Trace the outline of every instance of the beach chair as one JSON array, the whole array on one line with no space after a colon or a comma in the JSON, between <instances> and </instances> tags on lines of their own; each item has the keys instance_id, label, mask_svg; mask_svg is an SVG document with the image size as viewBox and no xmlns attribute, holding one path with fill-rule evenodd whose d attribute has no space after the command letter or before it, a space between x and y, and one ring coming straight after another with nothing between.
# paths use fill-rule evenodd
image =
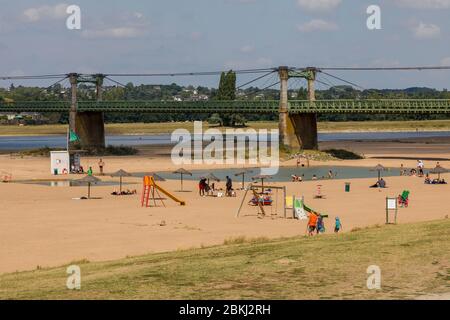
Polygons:
<instances>
[{"instance_id":1,"label":"beach chair","mask_svg":"<svg viewBox=\"0 0 450 320\"><path fill-rule=\"evenodd\" d=\"M409 203L409 197L410 191L406 190L404 190L401 195L398 196L398 204L402 207L408 207Z\"/></svg>"}]
</instances>

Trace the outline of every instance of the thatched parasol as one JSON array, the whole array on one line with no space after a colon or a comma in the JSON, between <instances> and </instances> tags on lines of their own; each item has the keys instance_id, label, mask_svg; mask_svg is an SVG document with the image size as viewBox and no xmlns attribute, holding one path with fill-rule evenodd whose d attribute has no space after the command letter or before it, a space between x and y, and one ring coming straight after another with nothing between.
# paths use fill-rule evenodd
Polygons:
<instances>
[{"instance_id":1,"label":"thatched parasol","mask_svg":"<svg viewBox=\"0 0 450 320\"><path fill-rule=\"evenodd\" d=\"M386 171L387 169L383 166L380 164L378 164L378 165L371 169L369 170L372 171L377 171L378 173L378 182L381 178L381 171Z\"/></svg>"},{"instance_id":2,"label":"thatched parasol","mask_svg":"<svg viewBox=\"0 0 450 320\"><path fill-rule=\"evenodd\" d=\"M439 165L438 164L435 168L430 171L430 173L434 174L438 174L438 178L440 181L440 174L448 172L448 170Z\"/></svg>"},{"instance_id":3,"label":"thatched parasol","mask_svg":"<svg viewBox=\"0 0 450 320\"><path fill-rule=\"evenodd\" d=\"M183 191L183 175L187 175L192 176L192 173L188 171L183 168L180 168L178 169L172 173L175 174L180 174L180 176L181 190L179 191Z\"/></svg>"},{"instance_id":4,"label":"thatched parasol","mask_svg":"<svg viewBox=\"0 0 450 320\"><path fill-rule=\"evenodd\" d=\"M120 189L120 194L122 191L122 178L124 177L128 177L132 176L131 174L127 172L122 169L121 169L116 172L112 174L111 173L111 177L119 177Z\"/></svg>"},{"instance_id":5,"label":"thatched parasol","mask_svg":"<svg viewBox=\"0 0 450 320\"><path fill-rule=\"evenodd\" d=\"M89 175L88 175L83 178L76 180L75 181L81 184L87 184L88 188L88 194L87 198L90 199L90 190L91 184L95 184L101 181L99 178Z\"/></svg>"},{"instance_id":6,"label":"thatched parasol","mask_svg":"<svg viewBox=\"0 0 450 320\"><path fill-rule=\"evenodd\" d=\"M254 171L249 170L245 170L237 173L235 173L235 176L242 176L242 189L246 188L245 187L245 175L248 174L252 173Z\"/></svg>"},{"instance_id":7,"label":"thatched parasol","mask_svg":"<svg viewBox=\"0 0 450 320\"><path fill-rule=\"evenodd\" d=\"M272 176L268 175L258 175L251 178L254 180L261 180L262 192L263 194L264 192L264 180L267 179L272 179Z\"/></svg>"},{"instance_id":8,"label":"thatched parasol","mask_svg":"<svg viewBox=\"0 0 450 320\"><path fill-rule=\"evenodd\" d=\"M156 181L166 181L166 179L165 179L156 173L154 172L146 172L145 171L144 176L149 176L154 177L152 178Z\"/></svg>"},{"instance_id":9,"label":"thatched parasol","mask_svg":"<svg viewBox=\"0 0 450 320\"><path fill-rule=\"evenodd\" d=\"M217 181L215 182L220 182L220 179L212 173L207 174L209 175L204 176L205 179L207 179L207 184L209 185L210 180Z\"/></svg>"}]
</instances>

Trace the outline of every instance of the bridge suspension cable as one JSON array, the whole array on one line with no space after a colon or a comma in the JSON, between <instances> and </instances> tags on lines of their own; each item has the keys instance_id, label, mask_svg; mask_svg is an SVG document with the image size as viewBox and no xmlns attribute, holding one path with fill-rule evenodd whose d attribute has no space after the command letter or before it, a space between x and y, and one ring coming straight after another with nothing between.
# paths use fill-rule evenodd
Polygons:
<instances>
[{"instance_id":1,"label":"bridge suspension cable","mask_svg":"<svg viewBox=\"0 0 450 320\"><path fill-rule=\"evenodd\" d=\"M243 84L238 86L236 89L237 90L238 90L250 84L255 82L268 76L274 73L276 71L273 71L269 72L252 80L247 82Z\"/></svg>"},{"instance_id":2,"label":"bridge suspension cable","mask_svg":"<svg viewBox=\"0 0 450 320\"><path fill-rule=\"evenodd\" d=\"M222 70L220 71L216 71L194 72L170 73L130 73L106 74L107 76L116 77L162 77L185 76L206 76L219 75L222 73L227 71ZM278 68L263 68L259 69L252 69L232 70L237 74L250 74L265 73L269 72L271 73L278 70Z\"/></svg>"},{"instance_id":3,"label":"bridge suspension cable","mask_svg":"<svg viewBox=\"0 0 450 320\"><path fill-rule=\"evenodd\" d=\"M413 66L411 67L317 67L316 69L320 70L337 71L411 71L434 70L450 70L450 66ZM306 69L304 68L298 68L301 69Z\"/></svg>"}]
</instances>

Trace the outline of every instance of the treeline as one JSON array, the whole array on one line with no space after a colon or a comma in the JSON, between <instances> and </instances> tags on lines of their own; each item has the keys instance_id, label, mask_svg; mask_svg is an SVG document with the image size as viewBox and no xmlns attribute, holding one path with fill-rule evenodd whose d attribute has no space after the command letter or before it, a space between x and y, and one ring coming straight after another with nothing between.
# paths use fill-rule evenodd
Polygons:
<instances>
[{"instance_id":1,"label":"treeline","mask_svg":"<svg viewBox=\"0 0 450 320\"><path fill-rule=\"evenodd\" d=\"M104 87L103 99L107 101L120 100L147 100L151 101L194 100L201 98L212 100L279 100L279 90L275 89L262 90L256 87L236 90L236 75L232 71L222 74L218 89L198 86L181 86L174 83L167 85L136 85L129 83L124 86L108 86ZM212 114L197 114L187 113L183 114L113 113L105 113L105 121L112 123L137 122L162 122L203 120L223 125L243 125L247 121L267 121L279 119L277 114L268 115L264 114L244 115L236 114L232 115L216 113ZM337 86L324 90L316 90L316 100L329 99L450 99L450 93L446 90L441 91L429 88L421 88L417 87L400 90L384 89L357 90L349 86ZM70 101L70 89L57 84L50 88L28 87L11 85L9 89L0 88L0 99L6 100L11 99L15 101ZM377 120L410 120L443 119L449 118L448 115L402 114L377 115L355 114L320 114L318 118L322 121L354 121ZM95 99L95 87L80 83L78 90L79 101ZM50 123L68 123L68 114L49 113L45 115ZM305 100L308 92L302 87L300 90L290 90L288 93L291 100Z\"/></svg>"}]
</instances>

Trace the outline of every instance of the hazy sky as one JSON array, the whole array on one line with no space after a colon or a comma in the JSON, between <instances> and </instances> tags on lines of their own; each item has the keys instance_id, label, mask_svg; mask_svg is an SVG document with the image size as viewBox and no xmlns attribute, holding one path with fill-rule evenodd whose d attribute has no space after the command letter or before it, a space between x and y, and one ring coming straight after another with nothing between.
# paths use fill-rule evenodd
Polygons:
<instances>
[{"instance_id":1,"label":"hazy sky","mask_svg":"<svg viewBox=\"0 0 450 320\"><path fill-rule=\"evenodd\" d=\"M0 0L0 75L25 75L77 72L85 73L170 72L206 71L212 70L273 67L281 65L296 66L399 66L422 65L450 65L450 0L196 0L138 0L54 1ZM450 88L450 71L395 72L334 73L367 88L403 88L413 86L427 86L439 88ZM217 86L217 77L194 78L146 79L146 83L174 82ZM76 3L81 9L81 30L67 30L66 25L66 7ZM366 8L373 4L381 6L381 30L368 30ZM9 85L11 81L0 81L1 86ZM249 79L238 77L238 83ZM118 79L123 82L135 79Z\"/></svg>"}]
</instances>

